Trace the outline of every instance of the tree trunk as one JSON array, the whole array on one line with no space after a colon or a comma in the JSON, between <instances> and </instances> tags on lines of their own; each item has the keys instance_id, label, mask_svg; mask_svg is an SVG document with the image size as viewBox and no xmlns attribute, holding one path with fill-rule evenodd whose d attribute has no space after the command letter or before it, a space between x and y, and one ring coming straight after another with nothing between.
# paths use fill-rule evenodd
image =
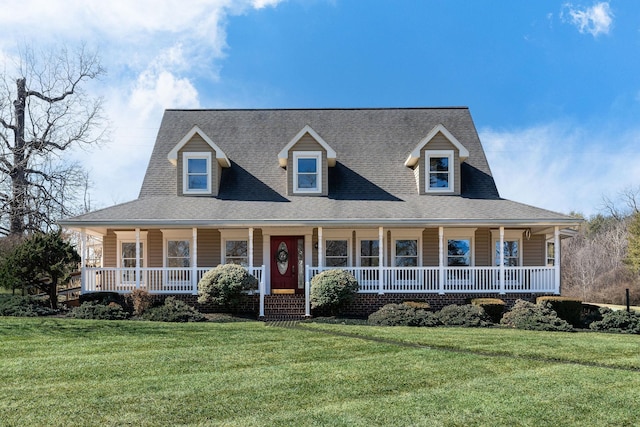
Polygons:
<instances>
[{"instance_id":1,"label":"tree trunk","mask_svg":"<svg viewBox=\"0 0 640 427\"><path fill-rule=\"evenodd\" d=\"M12 198L10 202L10 234L15 236L23 234L25 230L24 218L25 212L27 182L25 171L25 110L27 93L26 90L26 78L21 78L16 80L17 88L17 97L14 103L16 122L15 137L13 150L13 168L10 174L12 185Z\"/></svg>"}]
</instances>

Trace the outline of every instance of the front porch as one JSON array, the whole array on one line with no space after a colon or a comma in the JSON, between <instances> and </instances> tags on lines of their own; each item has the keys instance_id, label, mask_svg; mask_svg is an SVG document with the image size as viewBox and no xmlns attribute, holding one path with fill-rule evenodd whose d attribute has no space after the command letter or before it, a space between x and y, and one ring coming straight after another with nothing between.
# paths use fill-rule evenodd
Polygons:
<instances>
[{"instance_id":1,"label":"front porch","mask_svg":"<svg viewBox=\"0 0 640 427\"><path fill-rule=\"evenodd\" d=\"M305 316L311 316L310 295L310 285L312 277L323 271L337 268L346 270L352 273L360 285L359 294L435 294L439 295L454 294L491 294L498 295L521 294L559 294L559 283L555 279L555 267L447 267L328 267L306 266L304 288ZM143 289L152 294L160 295L175 294L197 295L199 279L211 268L123 268L87 267L82 270L82 293L105 291L127 294L136 289ZM248 292L259 295L259 317L265 317L265 296L271 294L267 289L265 281L265 266L247 268L248 272L256 277L259 283L258 288Z\"/></svg>"}]
</instances>

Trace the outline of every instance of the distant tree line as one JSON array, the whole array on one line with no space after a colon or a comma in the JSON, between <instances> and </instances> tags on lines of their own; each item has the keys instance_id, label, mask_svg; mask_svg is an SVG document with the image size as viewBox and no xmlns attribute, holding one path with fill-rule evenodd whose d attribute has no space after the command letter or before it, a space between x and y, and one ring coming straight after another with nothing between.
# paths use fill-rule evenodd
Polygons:
<instances>
[{"instance_id":1,"label":"distant tree line","mask_svg":"<svg viewBox=\"0 0 640 427\"><path fill-rule=\"evenodd\" d=\"M640 187L627 189L620 193L616 199L605 197L603 212L585 219L579 212L571 214L584 219L575 237L562 241L562 295L575 297L585 301L620 304L625 303L625 289L630 289L631 303L640 305Z\"/></svg>"}]
</instances>

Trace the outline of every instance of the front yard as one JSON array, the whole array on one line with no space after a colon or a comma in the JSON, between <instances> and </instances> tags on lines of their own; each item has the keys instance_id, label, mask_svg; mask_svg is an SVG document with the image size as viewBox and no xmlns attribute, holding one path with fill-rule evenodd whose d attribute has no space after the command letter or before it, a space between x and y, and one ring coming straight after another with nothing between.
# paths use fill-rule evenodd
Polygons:
<instances>
[{"instance_id":1,"label":"front yard","mask_svg":"<svg viewBox=\"0 0 640 427\"><path fill-rule=\"evenodd\" d=\"M593 333L556 333L493 329L379 327L307 324L294 328L271 327L258 322L173 324L135 321L93 321L47 318L0 318L0 425L228 425L232 426L283 425L369 426L374 425L550 425L632 425L637 423L636 402L640 401L640 336Z\"/></svg>"}]
</instances>

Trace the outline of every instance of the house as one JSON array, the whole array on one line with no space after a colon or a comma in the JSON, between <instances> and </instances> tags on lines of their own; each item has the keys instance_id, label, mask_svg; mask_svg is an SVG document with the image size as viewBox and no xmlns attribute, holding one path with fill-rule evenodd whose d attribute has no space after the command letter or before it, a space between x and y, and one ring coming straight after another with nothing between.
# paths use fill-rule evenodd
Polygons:
<instances>
[{"instance_id":1,"label":"house","mask_svg":"<svg viewBox=\"0 0 640 427\"><path fill-rule=\"evenodd\" d=\"M221 263L240 263L259 279L260 285L253 298L261 315L269 315L276 301L297 301L304 313L309 316L309 280L319 272L333 267L351 270L361 287L352 311L365 314L386 303L414 298L425 299L435 306L464 302L469 296L495 296L510 300L560 292L560 239L571 235L570 227L577 225L576 218L500 198L468 107L449 108L178 110L165 111L138 199L62 221L61 225L102 239L102 266L82 268L82 291L111 290L125 293L140 287L157 294L196 295L198 279L209 269ZM81 251L87 260L86 243Z\"/></svg>"}]
</instances>

